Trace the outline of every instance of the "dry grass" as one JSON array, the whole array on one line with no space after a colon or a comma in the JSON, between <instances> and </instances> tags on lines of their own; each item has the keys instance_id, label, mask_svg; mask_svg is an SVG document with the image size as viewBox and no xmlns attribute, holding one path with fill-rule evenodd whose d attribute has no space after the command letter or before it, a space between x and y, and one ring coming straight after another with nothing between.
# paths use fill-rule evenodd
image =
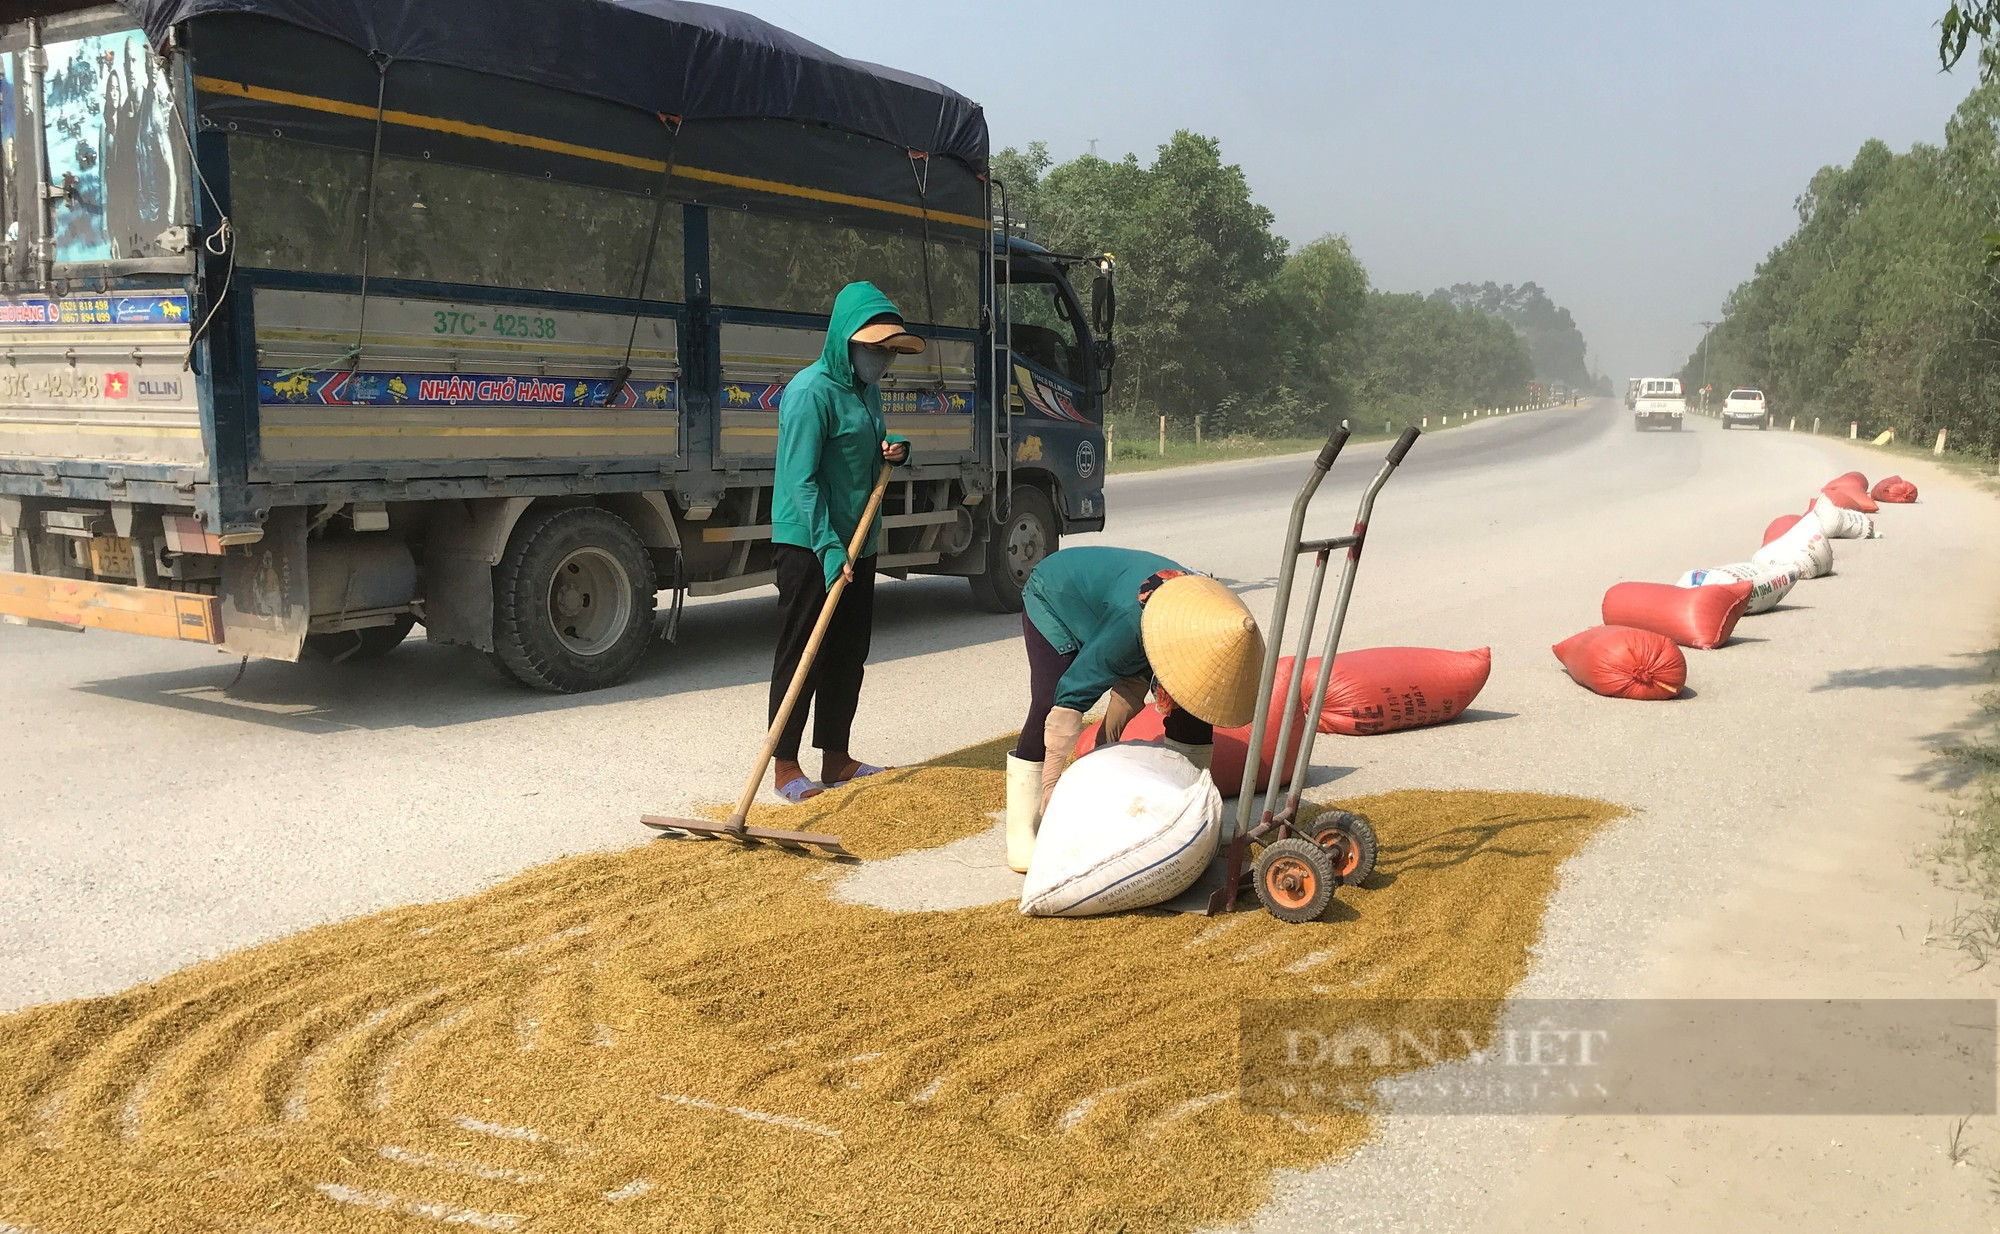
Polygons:
<instances>
[{"instance_id":1,"label":"dry grass","mask_svg":"<svg viewBox=\"0 0 2000 1234\"><path fill-rule=\"evenodd\" d=\"M718 843L667 841L554 863L465 900L383 912L247 950L112 997L47 1006L0 1019L0 1220L51 1234L109 1231L390 1231L449 1225L534 1231L1179 1231L1243 1215L1265 1198L1271 1172L1351 1152L1369 1130L1358 1111L1302 1127L1246 1113L1234 1099L1238 1006L1250 997L1499 997L1521 979L1559 863L1619 811L1600 802L1522 794L1403 792L1347 803L1372 815L1384 845L1374 885L1345 891L1330 920L1301 928L1249 911L1218 920L1150 913L1081 920L1023 919L1010 906L901 916L830 900L838 865ZM839 791L782 813L787 826L832 829L873 857L982 832L1003 794L999 741Z\"/></svg>"}]
</instances>

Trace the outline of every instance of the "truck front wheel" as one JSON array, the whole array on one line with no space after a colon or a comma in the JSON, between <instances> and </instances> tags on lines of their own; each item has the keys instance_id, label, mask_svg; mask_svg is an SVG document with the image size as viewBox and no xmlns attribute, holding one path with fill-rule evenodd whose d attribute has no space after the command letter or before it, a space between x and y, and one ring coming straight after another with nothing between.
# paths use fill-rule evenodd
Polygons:
<instances>
[{"instance_id":1,"label":"truck front wheel","mask_svg":"<svg viewBox=\"0 0 2000 1234\"><path fill-rule=\"evenodd\" d=\"M1019 612L1022 607L1022 592L1034 567L1059 548L1059 532L1055 511L1048 497L1037 488L1023 486L1014 488L1006 516L993 530L988 542L985 571L968 579L976 605L987 611L999 613Z\"/></svg>"},{"instance_id":2,"label":"truck front wheel","mask_svg":"<svg viewBox=\"0 0 2000 1234\"><path fill-rule=\"evenodd\" d=\"M647 648L655 604L655 577L649 554L629 523L606 511L590 507L532 510L516 525L504 556L493 572L494 660L505 673L524 684L547 692L576 693L614 685L633 672Z\"/></svg>"}]
</instances>

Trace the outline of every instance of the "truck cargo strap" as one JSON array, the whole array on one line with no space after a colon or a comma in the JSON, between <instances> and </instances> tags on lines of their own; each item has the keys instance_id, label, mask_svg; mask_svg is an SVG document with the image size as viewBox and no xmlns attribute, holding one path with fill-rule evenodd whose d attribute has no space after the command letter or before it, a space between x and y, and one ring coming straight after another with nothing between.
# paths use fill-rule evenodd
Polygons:
<instances>
[{"instance_id":1,"label":"truck cargo strap","mask_svg":"<svg viewBox=\"0 0 2000 1234\"><path fill-rule=\"evenodd\" d=\"M41 622L80 628L94 628L218 645L223 639L218 597L207 595L0 571L0 614Z\"/></svg>"}]
</instances>

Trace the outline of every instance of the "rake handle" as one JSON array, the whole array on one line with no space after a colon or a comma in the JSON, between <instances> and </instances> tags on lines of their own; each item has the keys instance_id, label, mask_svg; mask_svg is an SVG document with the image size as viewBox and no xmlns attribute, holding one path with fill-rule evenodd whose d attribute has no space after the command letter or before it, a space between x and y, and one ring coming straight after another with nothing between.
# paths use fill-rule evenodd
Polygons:
<instances>
[{"instance_id":1,"label":"rake handle","mask_svg":"<svg viewBox=\"0 0 2000 1234\"><path fill-rule=\"evenodd\" d=\"M758 758L726 825L733 830L742 830L764 774L773 757L784 728L797 703L848 580L844 571L834 579L782 703L771 723ZM893 469L893 464L884 463L848 548L849 563L855 560L878 513Z\"/></svg>"}]
</instances>

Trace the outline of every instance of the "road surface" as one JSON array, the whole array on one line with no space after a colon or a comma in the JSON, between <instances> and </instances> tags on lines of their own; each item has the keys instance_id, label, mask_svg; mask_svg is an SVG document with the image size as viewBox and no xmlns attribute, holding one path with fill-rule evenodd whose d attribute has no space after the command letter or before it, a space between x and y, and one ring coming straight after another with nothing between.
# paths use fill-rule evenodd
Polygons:
<instances>
[{"instance_id":1,"label":"road surface","mask_svg":"<svg viewBox=\"0 0 2000 1234\"><path fill-rule=\"evenodd\" d=\"M1775 432L1634 432L1622 409L1606 402L1485 421L1424 437L1379 503L1345 645L1492 646L1495 673L1472 714L1444 729L1320 744L1317 796L1452 786L1582 793L1636 808L1568 865L1523 995L1992 995L1994 982L1925 940L1953 909L1916 854L1937 831L1928 748L1972 713L2000 617L1994 499L1918 463L1901 467L1924 488L1924 503L1884 513L1885 540L1837 543L1837 575L1803 583L1777 612L1745 621L1732 647L1690 655L1691 698L1660 706L1596 699L1565 678L1548 647L1593 623L1605 587L1748 558L1772 516L1795 511L1833 474L1886 461L1846 442ZM110 635L0 628L0 843L0 1009L114 990L242 945L388 905L460 895L562 854L642 842L636 816L731 799L760 736L776 602L760 592L690 605L678 647L657 646L633 682L579 699L532 695L504 682L466 652L414 642L374 665L248 665L208 650ZM1995 1228L1984 1176L1944 1159L1947 1120L1492 1120L1391 1118L1356 1159L1288 1179L1253 1229L1764 1228L1804 1209L1824 1228ZM1017 727L1027 702L1017 619L973 612L957 579L886 585L855 745L872 762L907 763ZM1110 478L1110 531L1076 541L1147 546L1223 577L1265 612L1285 516L1306 463L1295 457ZM1359 487L1386 446L1354 446L1325 486L1309 535L1345 531ZM2000 1162L2000 1132L1975 1121L1973 1151Z\"/></svg>"}]
</instances>

